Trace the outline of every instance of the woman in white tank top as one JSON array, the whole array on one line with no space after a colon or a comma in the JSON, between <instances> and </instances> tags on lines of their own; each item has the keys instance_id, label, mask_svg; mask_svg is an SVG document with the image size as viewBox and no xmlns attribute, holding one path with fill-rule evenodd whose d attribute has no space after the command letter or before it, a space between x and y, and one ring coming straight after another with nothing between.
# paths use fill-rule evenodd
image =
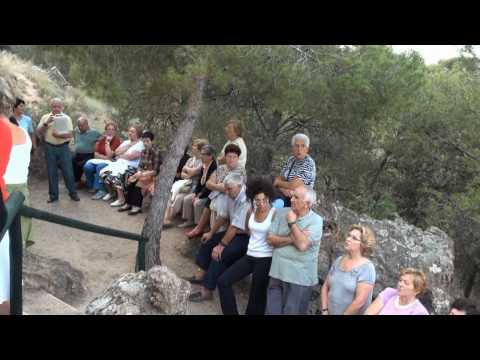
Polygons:
<instances>
[{"instance_id":1,"label":"woman in white tank top","mask_svg":"<svg viewBox=\"0 0 480 360\"><path fill-rule=\"evenodd\" d=\"M274 194L272 183L265 179L261 178L257 178L250 181L247 185L246 195L254 205L254 210L251 214L247 214L248 227L250 234L249 244L246 255L240 259L231 266L222 274L217 283L219 292L222 311L224 315L238 315L238 311L232 285L249 275L252 274L251 286L248 304L246 311L246 315L262 315L265 313L267 294L267 289L273 248L268 244L267 239L269 229L273 219L275 210L271 205L271 200Z\"/></svg>"},{"instance_id":2,"label":"woman in white tank top","mask_svg":"<svg viewBox=\"0 0 480 360\"><path fill-rule=\"evenodd\" d=\"M25 194L26 199L24 204L29 205L28 187L26 188L26 184L28 176L28 168L30 161L30 153L32 146L31 140L29 135L24 129L12 124L5 117L0 117L0 121L2 121L9 126L12 136L13 145L11 150L8 164L3 177L10 195L14 191L19 191ZM10 300L10 259L9 252L10 242L7 231L0 244L0 303ZM31 225L31 219L24 219L23 216L21 220L22 232L22 236L27 234ZM26 189L26 193L23 190Z\"/></svg>"},{"instance_id":3,"label":"woman in white tank top","mask_svg":"<svg viewBox=\"0 0 480 360\"><path fill-rule=\"evenodd\" d=\"M21 192L25 197L24 205L30 206L30 195L28 187L28 177L32 144L31 138L26 130L22 128L17 128L26 134L24 143L18 143L13 145L9 161L4 178L7 186L8 191L10 194L16 191ZM32 222L31 218L21 217L22 239L24 245L29 246L33 245L34 242L32 238Z\"/></svg>"}]
</instances>

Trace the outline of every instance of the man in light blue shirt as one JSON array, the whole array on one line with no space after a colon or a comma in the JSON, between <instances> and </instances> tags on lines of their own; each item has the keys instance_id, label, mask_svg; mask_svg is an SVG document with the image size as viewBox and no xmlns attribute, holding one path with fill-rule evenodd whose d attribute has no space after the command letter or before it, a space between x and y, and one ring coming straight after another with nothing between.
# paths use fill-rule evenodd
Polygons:
<instances>
[{"instance_id":1,"label":"man in light blue shirt","mask_svg":"<svg viewBox=\"0 0 480 360\"><path fill-rule=\"evenodd\" d=\"M291 208L278 209L269 230L267 240L270 245L274 247L270 272L270 279L267 297L267 307L266 314L271 315L280 315L285 314L294 315L307 313L310 298L313 286L318 283L318 257L323 228L323 218L311 210L316 201L316 194L314 190L308 187L302 186L294 189L291 201Z\"/></svg>"},{"instance_id":2,"label":"man in light blue shirt","mask_svg":"<svg viewBox=\"0 0 480 360\"><path fill-rule=\"evenodd\" d=\"M196 260L199 269L196 275L188 279L191 283L202 284L201 291L190 295L189 300L193 302L200 302L213 299L213 292L217 285L217 281L220 276L225 270L239 259L244 256L248 248L249 236L246 230L246 224L247 214L250 208L250 204L245 193L246 190L243 176L237 173L231 173L224 179L225 189L228 199L226 214L218 217L211 230L202 236L202 244L199 250ZM229 224L226 231L217 232L222 226Z\"/></svg>"},{"instance_id":3,"label":"man in light blue shirt","mask_svg":"<svg viewBox=\"0 0 480 360\"><path fill-rule=\"evenodd\" d=\"M24 114L25 108L25 101L17 97L13 109L14 117L19 127L20 127L26 130L30 136L32 141L32 151L35 151L37 147L36 137L31 117Z\"/></svg>"}]
</instances>

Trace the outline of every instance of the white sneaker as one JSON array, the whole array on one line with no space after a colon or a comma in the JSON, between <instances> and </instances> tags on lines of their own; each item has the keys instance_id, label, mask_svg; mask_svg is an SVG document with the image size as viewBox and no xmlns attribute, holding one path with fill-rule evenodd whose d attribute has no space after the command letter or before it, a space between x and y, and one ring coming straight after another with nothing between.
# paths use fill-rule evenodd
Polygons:
<instances>
[{"instance_id":1,"label":"white sneaker","mask_svg":"<svg viewBox=\"0 0 480 360\"><path fill-rule=\"evenodd\" d=\"M102 199L102 200L107 201L111 200L113 196L109 193L105 195Z\"/></svg>"},{"instance_id":2,"label":"white sneaker","mask_svg":"<svg viewBox=\"0 0 480 360\"><path fill-rule=\"evenodd\" d=\"M117 200L110 204L111 207L119 207L124 205L125 203L126 202L121 202L121 201L117 199Z\"/></svg>"}]
</instances>

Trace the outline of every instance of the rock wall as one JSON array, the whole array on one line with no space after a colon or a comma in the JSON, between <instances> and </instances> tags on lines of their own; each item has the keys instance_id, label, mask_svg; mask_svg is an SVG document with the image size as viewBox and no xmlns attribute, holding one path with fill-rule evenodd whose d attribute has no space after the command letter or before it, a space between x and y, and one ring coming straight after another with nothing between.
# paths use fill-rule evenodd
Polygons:
<instances>
[{"instance_id":1,"label":"rock wall","mask_svg":"<svg viewBox=\"0 0 480 360\"><path fill-rule=\"evenodd\" d=\"M454 241L438 228L432 227L424 231L405 222L400 218L393 220L376 220L364 215L360 215L338 204L324 205L317 210L323 215L330 226L330 230L326 231L322 240L319 259L319 278L325 279L329 269L334 260L343 253L343 245L344 237L349 228L353 224L361 223L371 227L375 232L377 239L376 251L371 258L376 267L377 279L374 291L374 297L386 287L396 287L400 270L407 267L412 267L420 269L426 273L428 280L428 286L433 298L433 306L436 314L443 314L447 312L450 303L454 297L459 295L459 291L454 284Z\"/></svg>"}]
</instances>

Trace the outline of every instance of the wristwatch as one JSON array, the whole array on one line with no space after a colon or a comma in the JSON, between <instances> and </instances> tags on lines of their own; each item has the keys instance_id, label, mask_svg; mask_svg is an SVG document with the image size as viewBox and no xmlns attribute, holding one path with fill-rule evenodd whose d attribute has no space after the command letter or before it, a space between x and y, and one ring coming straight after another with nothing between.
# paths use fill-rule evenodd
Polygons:
<instances>
[{"instance_id":1,"label":"wristwatch","mask_svg":"<svg viewBox=\"0 0 480 360\"><path fill-rule=\"evenodd\" d=\"M289 228L291 228L293 225L297 223L297 221L292 221L294 222L287 222Z\"/></svg>"}]
</instances>

